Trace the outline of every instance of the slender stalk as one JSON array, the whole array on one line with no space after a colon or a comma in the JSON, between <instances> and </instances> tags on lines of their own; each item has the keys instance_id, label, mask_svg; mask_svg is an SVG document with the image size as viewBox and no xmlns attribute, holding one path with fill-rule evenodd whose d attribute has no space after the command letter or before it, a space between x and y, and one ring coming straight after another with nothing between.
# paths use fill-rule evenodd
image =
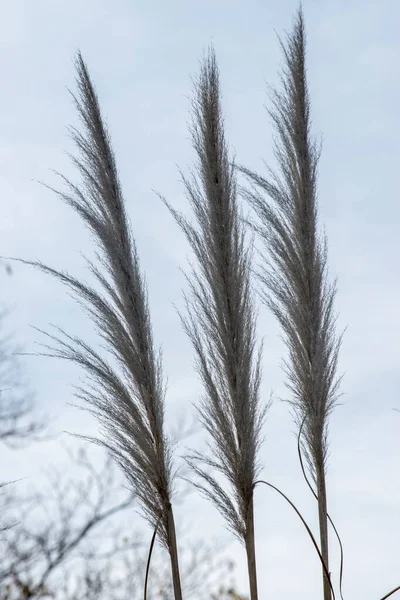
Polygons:
<instances>
[{"instance_id":1,"label":"slender stalk","mask_svg":"<svg viewBox=\"0 0 400 600\"><path fill-rule=\"evenodd\" d=\"M330 576L329 565L328 536L327 500L326 491L326 485L325 476L323 470L319 469L317 472L318 509L320 536L321 552L323 559ZM323 587L324 599L329 600L331 599L330 585L325 570L323 573Z\"/></svg>"},{"instance_id":2,"label":"slender stalk","mask_svg":"<svg viewBox=\"0 0 400 600\"><path fill-rule=\"evenodd\" d=\"M173 513L172 506L170 506L168 517L168 541L169 551L171 563L172 574L174 593L175 600L182 600L182 596L179 567L178 554L176 539L175 525Z\"/></svg>"},{"instance_id":3,"label":"slender stalk","mask_svg":"<svg viewBox=\"0 0 400 600\"><path fill-rule=\"evenodd\" d=\"M251 600L258 600L257 577L256 563L255 542L254 513L254 504L252 499L249 505L247 525L246 546L248 569L250 592L250 596Z\"/></svg>"}]
</instances>

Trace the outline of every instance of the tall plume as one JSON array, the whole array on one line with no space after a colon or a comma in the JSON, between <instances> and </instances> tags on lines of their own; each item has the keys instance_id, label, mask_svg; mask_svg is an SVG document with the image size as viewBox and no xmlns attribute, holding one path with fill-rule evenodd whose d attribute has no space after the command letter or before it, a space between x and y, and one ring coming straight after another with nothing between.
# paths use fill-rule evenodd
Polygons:
<instances>
[{"instance_id":1,"label":"tall plume","mask_svg":"<svg viewBox=\"0 0 400 600\"><path fill-rule=\"evenodd\" d=\"M61 175L66 187L66 192L53 190L79 214L91 232L98 248L97 266L88 260L89 267L102 292L67 274L37 262L29 262L67 285L93 321L117 369L79 337L71 336L60 330L58 336L47 334L56 345L48 346L49 355L70 360L82 367L88 376L88 385L77 388L77 396L83 400L103 425L103 437L90 439L107 448L117 461L132 485L146 518L158 532L161 541L169 551L171 559L175 599L181 600L178 560L173 512L171 504L173 480L171 448L164 432L164 405L165 391L163 379L161 355L154 347L146 284L141 271L135 242L131 234L109 134L102 118L98 99L82 56L78 54L76 58L78 97L73 96L83 127L83 132L72 128L72 137L79 151L79 158L71 157L83 181L79 187Z\"/></svg>"},{"instance_id":2,"label":"tall plume","mask_svg":"<svg viewBox=\"0 0 400 600\"><path fill-rule=\"evenodd\" d=\"M340 381L336 374L341 337L336 335L334 305L336 285L327 281L327 239L318 233L317 170L320 151L310 132L310 104L306 74L306 45L303 13L300 7L292 32L287 37L286 43L281 43L285 65L281 77L282 91L271 90L272 108L269 112L276 131L275 153L279 168L278 173L269 169L266 178L240 166L241 171L253 185L251 190L244 190L244 194L258 215L260 224L251 224L263 240L269 256L259 273L264 301L276 317L283 331L288 349L288 359L284 364L288 387L292 394L291 402L299 428L303 426L302 449L306 456L318 497L321 554L328 568L328 542L326 480L326 463L328 447L327 431L329 416L337 401ZM331 589L324 573L324 600L331 600ZM264 196L271 198L269 204Z\"/></svg>"},{"instance_id":3,"label":"tall plume","mask_svg":"<svg viewBox=\"0 0 400 600\"><path fill-rule=\"evenodd\" d=\"M255 336L256 322L250 283L251 257L238 208L234 168L230 163L222 118L218 68L213 48L203 62L194 89L191 132L193 145L197 156L196 172L189 179L182 175L188 199L195 217L194 225L163 200L188 239L197 261L197 266L188 277L190 297L185 296L188 317L181 317L184 328L194 347L198 369L204 388L204 394L199 410L200 418L211 439L211 458L196 453L188 459L195 472L203 481L202 490L215 504L226 519L230 528L244 542L247 552L251 600L257 600L257 590L254 533L253 498L254 485L259 471L258 456L261 431L265 410L260 408L259 395L261 346L257 353ZM229 491L207 472L207 466L226 477L230 486Z\"/></svg>"}]
</instances>

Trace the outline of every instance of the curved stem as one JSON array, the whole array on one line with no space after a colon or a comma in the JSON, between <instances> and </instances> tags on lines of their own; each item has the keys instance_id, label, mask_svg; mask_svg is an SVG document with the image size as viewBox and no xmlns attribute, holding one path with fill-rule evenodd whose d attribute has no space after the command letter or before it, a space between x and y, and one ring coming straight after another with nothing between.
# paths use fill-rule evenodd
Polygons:
<instances>
[{"instance_id":1,"label":"curved stem","mask_svg":"<svg viewBox=\"0 0 400 600\"><path fill-rule=\"evenodd\" d=\"M312 486L306 474L302 457L301 453L300 440L302 429L305 421L305 417L304 417L299 430L298 439L298 453L301 467L304 478L312 493L318 501L318 496ZM340 595L342 600L343 600L342 589L343 562L344 558L343 548L341 540L333 521L327 512L328 521L329 520L335 533L339 543L340 547L341 554L340 575ZM400 591L400 585L399 585L384 596L379 600L385 600L397 591Z\"/></svg>"},{"instance_id":2,"label":"curved stem","mask_svg":"<svg viewBox=\"0 0 400 600\"><path fill-rule=\"evenodd\" d=\"M147 600L147 588L149 572L150 564L153 550L154 546L159 523L157 523L151 541L146 568L145 580L144 587L144 600Z\"/></svg>"},{"instance_id":3,"label":"curved stem","mask_svg":"<svg viewBox=\"0 0 400 600\"><path fill-rule=\"evenodd\" d=\"M323 569L328 581L330 588L332 592L333 598L335 600L335 595L333 587L330 578L329 572L327 568L324 560L320 551L317 543L314 537L310 528L303 517L300 512L290 499L281 491L276 487L270 483L263 480L258 480L254 484L262 483L270 487L278 492L292 507L300 518L308 533L317 552L321 562Z\"/></svg>"},{"instance_id":4,"label":"curved stem","mask_svg":"<svg viewBox=\"0 0 400 600\"><path fill-rule=\"evenodd\" d=\"M398 586L395 588L379 600L385 600L390 597L394 592L395 594L395 592L400 590L400 586Z\"/></svg>"},{"instance_id":5,"label":"curved stem","mask_svg":"<svg viewBox=\"0 0 400 600\"><path fill-rule=\"evenodd\" d=\"M312 493L318 502L318 496L311 484L307 476L304 466L303 459L301 453L300 439L301 437L302 429L304 425L306 416L304 417L299 430L298 439L298 454L303 475L306 482ZM342 544L341 539L336 528L332 519L327 512L327 517L332 526L338 540L340 548L341 559L340 560L340 573L339 588L341 599L343 600L342 587L344 556L343 548Z\"/></svg>"}]
</instances>

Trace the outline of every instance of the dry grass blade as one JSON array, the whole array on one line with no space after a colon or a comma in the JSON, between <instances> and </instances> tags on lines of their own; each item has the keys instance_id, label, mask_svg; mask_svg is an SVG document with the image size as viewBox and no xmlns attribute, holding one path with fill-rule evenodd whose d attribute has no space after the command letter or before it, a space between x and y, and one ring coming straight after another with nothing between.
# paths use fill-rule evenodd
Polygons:
<instances>
[{"instance_id":1,"label":"dry grass blade","mask_svg":"<svg viewBox=\"0 0 400 600\"><path fill-rule=\"evenodd\" d=\"M290 356L285 364L288 387L292 393L291 404L294 409L298 426L304 418L305 456L317 489L321 547L325 564L329 566L326 485L327 429L329 416L337 401L340 381L336 374L341 337L336 335L334 305L336 290L335 283L329 283L327 275L327 241L318 233L317 172L320 151L310 133L310 105L306 76L305 31L302 11L300 7L292 32L287 37L286 43L281 43L285 66L281 77L282 91L271 90L272 108L269 112L277 134L275 153L279 169L278 173L269 169L267 177L263 177L243 167L239 168L252 185L252 189L243 192L260 219L260 223L253 226L265 243L270 259L261 269L259 274L263 287L263 299L276 317L282 328ZM324 573L324 600L331 600L329 582ZM270 197L270 204L265 199L265 195Z\"/></svg>"},{"instance_id":2,"label":"dry grass blade","mask_svg":"<svg viewBox=\"0 0 400 600\"><path fill-rule=\"evenodd\" d=\"M83 179L80 187L62 176L66 191L53 190L79 214L91 232L98 248L98 267L88 261L90 271L101 288L101 292L70 275L37 262L28 262L56 278L71 289L75 297L93 321L114 363L115 367L79 337L68 335L58 328L58 335L47 334L54 345L46 346L49 355L72 361L82 367L88 377L88 385L77 388L77 394L102 423L105 435L100 439L91 440L107 448L125 473L140 503L145 516L154 529L159 522L158 532L160 540L169 550L172 564L175 598L181 598L174 520L171 505L173 479L171 449L164 433L164 390L161 356L154 346L145 280L140 269L138 253L131 234L114 157L108 132L102 118L97 96L80 53L76 59L78 96L73 96L81 121L83 132L73 128L72 136L80 155L71 159Z\"/></svg>"},{"instance_id":3,"label":"dry grass blade","mask_svg":"<svg viewBox=\"0 0 400 600\"><path fill-rule=\"evenodd\" d=\"M227 520L229 526L245 545L247 552L251 599L257 599L253 504L254 483L259 470L258 452L261 441L261 430L266 408L261 407L259 396L261 346L257 352L255 335L256 323L250 280L251 258L238 206L234 168L230 163L224 131L220 97L219 74L214 50L211 48L195 83L191 131L193 144L197 157L196 170L190 179L183 176L186 191L195 219L194 225L163 200L188 239L197 261L197 266L188 277L190 296L185 298L188 317L181 317L184 328L194 346L198 368L205 392L199 411L202 422L211 439L212 459L196 453L188 459L196 474L203 479L202 490L214 503ZM229 492L206 471L209 466L228 480L230 487Z\"/></svg>"},{"instance_id":4,"label":"dry grass blade","mask_svg":"<svg viewBox=\"0 0 400 600\"><path fill-rule=\"evenodd\" d=\"M157 526L154 530L151 541L149 549L148 560L147 560L145 576L144 589L144 600L147 600L147 594L148 580L152 555L155 542L157 534L158 527Z\"/></svg>"},{"instance_id":5,"label":"dry grass blade","mask_svg":"<svg viewBox=\"0 0 400 600\"><path fill-rule=\"evenodd\" d=\"M336 536L339 543L340 551L340 562L339 585L339 589L341 600L343 600L342 585L343 577L344 555L343 547L342 542L336 527L333 521L328 512L327 513L327 517L334 531ZM301 451L301 435L304 423L304 418L298 433L298 454L302 472L305 480L314 497L315 497L318 502L318 496L313 488L311 483L308 478L305 469Z\"/></svg>"},{"instance_id":6,"label":"dry grass blade","mask_svg":"<svg viewBox=\"0 0 400 600\"><path fill-rule=\"evenodd\" d=\"M330 574L321 552L309 526L300 512L291 500L280 490L272 484L263 480L258 480L260 481L255 482L255 485L262 483L273 489L279 493L288 503L294 510L299 517L308 533L312 542L321 562L323 570L329 582L329 586L333 596L333 600L335 600L335 595L333 587L330 580Z\"/></svg>"},{"instance_id":7,"label":"dry grass blade","mask_svg":"<svg viewBox=\"0 0 400 600\"><path fill-rule=\"evenodd\" d=\"M395 593L395 592L400 591L400 586L398 586L392 590L379 600L385 600Z\"/></svg>"}]
</instances>

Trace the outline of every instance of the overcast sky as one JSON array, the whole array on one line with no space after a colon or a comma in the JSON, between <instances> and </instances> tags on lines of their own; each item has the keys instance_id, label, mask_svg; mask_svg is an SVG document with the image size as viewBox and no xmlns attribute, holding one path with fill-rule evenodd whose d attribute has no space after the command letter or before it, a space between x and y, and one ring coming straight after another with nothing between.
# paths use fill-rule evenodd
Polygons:
<instances>
[{"instance_id":1,"label":"overcast sky","mask_svg":"<svg viewBox=\"0 0 400 600\"><path fill-rule=\"evenodd\" d=\"M1 67L0 122L1 255L37 259L87 278L82 254L94 256L90 237L73 212L34 179L58 185L51 168L75 177L65 152L73 149L66 127L78 122L67 88L74 89L74 53L80 48L92 74L111 133L131 222L147 278L156 343L163 347L165 374L168 378L167 421L172 427L183 414L191 414L191 406L201 391L193 365L192 352L171 302L182 308L183 277L178 268L187 266L188 244L153 190L161 192L178 209L187 207L177 166L186 171L193 159L187 127L191 79L209 42L214 42L220 66L227 137L238 162L262 171L264 159L273 166L271 126L264 105L267 100L266 83L276 84L281 57L276 35L291 27L297 0L205 0L198 2L187 0L67 0L12 0L2 3L0 26ZM319 185L320 219L328 234L330 275L338 278L339 329L346 328L341 356L343 404L336 409L330 421L330 454L327 480L329 509L341 534L345 550L344 599L377 599L400 583L400 414L392 410L399 406L400 275L399 128L399 35L400 4L396 1L304 0L304 9L308 40L308 67L314 133L323 138ZM320 565L305 531L292 510L272 490L256 489L256 535L260 598L313 600L321 597ZM13 278L2 278L2 300L15 308L8 324L28 353L42 337L29 326L47 329L49 322L94 340L90 325L61 285L28 267L15 265ZM316 504L300 474L293 423L286 404L276 400L267 417L263 450L264 476L292 498L317 533ZM88 416L68 405L79 372L71 365L44 358L26 357L23 363L39 408L53 414L56 429L95 434L99 428ZM260 304L259 332L264 341L262 397L286 395L280 363L284 350L275 321ZM58 455L58 442L50 442L19 453L4 452L0 460L0 479L33 476ZM184 505L195 531L210 536L218 533L231 540L218 513L195 494ZM228 550L237 563L237 579L241 591L247 592L245 557L241 546L234 541ZM333 582L338 583L339 563L335 540L331 537Z\"/></svg>"}]
</instances>

